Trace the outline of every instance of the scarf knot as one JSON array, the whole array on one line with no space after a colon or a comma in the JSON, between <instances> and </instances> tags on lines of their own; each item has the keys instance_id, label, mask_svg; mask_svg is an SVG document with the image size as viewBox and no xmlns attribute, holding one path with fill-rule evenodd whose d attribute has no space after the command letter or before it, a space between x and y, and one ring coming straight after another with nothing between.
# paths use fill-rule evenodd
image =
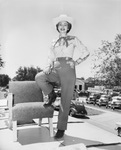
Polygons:
<instances>
[{"instance_id":1,"label":"scarf knot","mask_svg":"<svg viewBox=\"0 0 121 150\"><path fill-rule=\"evenodd\" d=\"M68 42L67 37L60 37L56 42L54 46L55 46L58 42L59 46L65 46L65 44L67 48L68 46Z\"/></svg>"}]
</instances>

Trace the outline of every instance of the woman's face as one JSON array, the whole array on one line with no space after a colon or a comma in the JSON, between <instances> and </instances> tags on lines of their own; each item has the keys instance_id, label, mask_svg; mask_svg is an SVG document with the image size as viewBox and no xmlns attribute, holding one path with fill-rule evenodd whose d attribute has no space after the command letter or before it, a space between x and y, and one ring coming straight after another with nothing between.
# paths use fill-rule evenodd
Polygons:
<instances>
[{"instance_id":1,"label":"woman's face","mask_svg":"<svg viewBox=\"0 0 121 150\"><path fill-rule=\"evenodd\" d=\"M59 21L58 27L58 31L61 33L67 33L68 29L68 22L64 21L60 22Z\"/></svg>"}]
</instances>

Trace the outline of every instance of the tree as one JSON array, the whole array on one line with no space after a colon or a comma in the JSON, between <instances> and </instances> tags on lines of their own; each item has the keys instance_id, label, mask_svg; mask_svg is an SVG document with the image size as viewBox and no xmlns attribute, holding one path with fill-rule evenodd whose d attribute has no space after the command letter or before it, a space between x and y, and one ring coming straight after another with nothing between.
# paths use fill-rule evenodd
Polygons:
<instances>
[{"instance_id":1,"label":"tree","mask_svg":"<svg viewBox=\"0 0 121 150\"><path fill-rule=\"evenodd\" d=\"M19 67L18 71L16 71L16 75L17 74L13 79L13 80L22 81L26 81L26 80L30 81L34 81L35 80L35 76L37 73L42 71L39 67L33 68L35 67L21 67L23 66Z\"/></svg>"},{"instance_id":2,"label":"tree","mask_svg":"<svg viewBox=\"0 0 121 150\"><path fill-rule=\"evenodd\" d=\"M95 51L93 62L94 61L93 71L94 70L95 72L95 77L99 79L104 84L109 86L121 85L121 34L118 34L116 37L114 42L102 41L102 47Z\"/></svg>"},{"instance_id":3,"label":"tree","mask_svg":"<svg viewBox=\"0 0 121 150\"><path fill-rule=\"evenodd\" d=\"M4 63L2 59L2 56L0 54L0 68L3 67ZM1 44L0 46L0 51L1 49Z\"/></svg>"},{"instance_id":4,"label":"tree","mask_svg":"<svg viewBox=\"0 0 121 150\"><path fill-rule=\"evenodd\" d=\"M81 77L80 80L85 80L85 78L83 77Z\"/></svg>"},{"instance_id":5,"label":"tree","mask_svg":"<svg viewBox=\"0 0 121 150\"><path fill-rule=\"evenodd\" d=\"M3 87L7 86L10 80L9 76L4 74L0 74L0 86Z\"/></svg>"},{"instance_id":6,"label":"tree","mask_svg":"<svg viewBox=\"0 0 121 150\"><path fill-rule=\"evenodd\" d=\"M89 77L88 79L87 77L85 84L85 88L88 89L88 87L94 87L95 85L95 78Z\"/></svg>"},{"instance_id":7,"label":"tree","mask_svg":"<svg viewBox=\"0 0 121 150\"><path fill-rule=\"evenodd\" d=\"M3 63L2 58L0 54L0 68L3 67L4 61Z\"/></svg>"}]
</instances>

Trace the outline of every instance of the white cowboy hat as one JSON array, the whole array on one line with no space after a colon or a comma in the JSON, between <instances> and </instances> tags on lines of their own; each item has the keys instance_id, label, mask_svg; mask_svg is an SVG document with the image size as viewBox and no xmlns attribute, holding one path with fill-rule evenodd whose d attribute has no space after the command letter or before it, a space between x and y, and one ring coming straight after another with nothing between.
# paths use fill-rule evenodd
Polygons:
<instances>
[{"instance_id":1,"label":"white cowboy hat","mask_svg":"<svg viewBox=\"0 0 121 150\"><path fill-rule=\"evenodd\" d=\"M63 21L66 21L70 23L72 26L73 24L73 19L70 17L64 14L60 15L60 16L53 19L54 25L55 27L59 22Z\"/></svg>"}]
</instances>

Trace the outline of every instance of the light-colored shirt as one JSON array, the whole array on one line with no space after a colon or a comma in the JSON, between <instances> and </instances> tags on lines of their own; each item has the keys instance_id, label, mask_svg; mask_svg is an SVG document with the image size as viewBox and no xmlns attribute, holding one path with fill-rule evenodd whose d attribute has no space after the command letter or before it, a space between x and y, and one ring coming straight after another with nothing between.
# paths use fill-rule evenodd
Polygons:
<instances>
[{"instance_id":1,"label":"light-colored shirt","mask_svg":"<svg viewBox=\"0 0 121 150\"><path fill-rule=\"evenodd\" d=\"M48 64L52 64L53 61L56 61L56 58L61 57L71 57L73 59L75 49L77 49L79 52L79 58L83 59L89 55L89 52L86 46L85 47L82 43L77 37L73 36L68 36L66 37L62 37L58 39L54 40L53 41L49 52L48 59Z\"/></svg>"}]
</instances>

